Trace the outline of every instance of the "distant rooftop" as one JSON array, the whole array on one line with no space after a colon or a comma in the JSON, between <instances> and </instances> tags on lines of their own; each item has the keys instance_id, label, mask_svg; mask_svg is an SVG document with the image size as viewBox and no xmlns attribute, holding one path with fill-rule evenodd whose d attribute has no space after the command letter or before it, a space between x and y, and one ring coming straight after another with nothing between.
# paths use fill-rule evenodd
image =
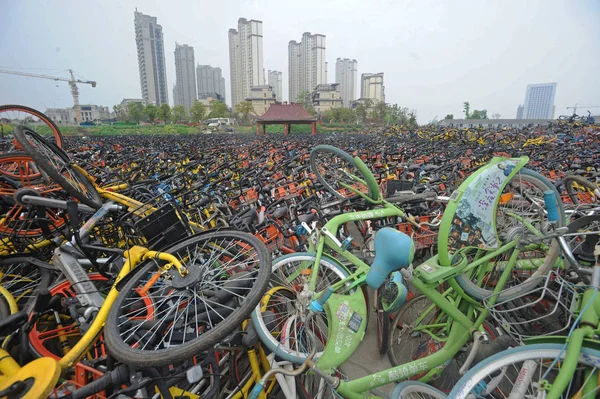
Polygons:
<instances>
[{"instance_id":1,"label":"distant rooftop","mask_svg":"<svg viewBox=\"0 0 600 399\"><path fill-rule=\"evenodd\" d=\"M257 118L257 122L314 122L317 118L310 115L304 108L302 104L296 103L290 104L272 104L265 114Z\"/></svg>"}]
</instances>

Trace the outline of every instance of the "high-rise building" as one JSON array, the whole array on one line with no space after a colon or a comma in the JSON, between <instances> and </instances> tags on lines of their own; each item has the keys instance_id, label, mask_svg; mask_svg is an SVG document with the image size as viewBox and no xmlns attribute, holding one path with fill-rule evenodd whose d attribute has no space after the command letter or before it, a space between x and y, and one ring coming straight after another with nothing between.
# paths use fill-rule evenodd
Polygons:
<instances>
[{"instance_id":1,"label":"high-rise building","mask_svg":"<svg viewBox=\"0 0 600 399\"><path fill-rule=\"evenodd\" d=\"M312 35L310 32L305 32L300 43L294 41L290 41L288 46L289 66L289 102L296 102L298 95L303 92L310 93L315 89L317 85L327 83L326 43L326 39L325 35L317 34Z\"/></svg>"},{"instance_id":2,"label":"high-rise building","mask_svg":"<svg viewBox=\"0 0 600 399\"><path fill-rule=\"evenodd\" d=\"M263 62L263 47L262 22L255 20L247 20L241 17L238 21L238 29L229 29L229 42L230 64L232 97L231 102L233 107L250 96L250 91L252 86L261 86L265 84Z\"/></svg>"},{"instance_id":3,"label":"high-rise building","mask_svg":"<svg viewBox=\"0 0 600 399\"><path fill-rule=\"evenodd\" d=\"M356 99L356 93L357 65L357 61L354 59L351 60L347 58L343 59L337 57L336 64L336 75L335 80L339 85L339 89L343 107L350 107L351 103Z\"/></svg>"},{"instance_id":4,"label":"high-rise building","mask_svg":"<svg viewBox=\"0 0 600 399\"><path fill-rule=\"evenodd\" d=\"M282 72L269 70L268 73L268 85L272 87L276 97L276 101L281 102L282 100Z\"/></svg>"},{"instance_id":5,"label":"high-rise building","mask_svg":"<svg viewBox=\"0 0 600 399\"><path fill-rule=\"evenodd\" d=\"M162 27L161 25L157 24L157 18L140 13L136 10L134 13L134 21L140 79L142 98L148 102L160 105L164 103L168 103L168 89L166 75L166 68Z\"/></svg>"},{"instance_id":6,"label":"high-rise building","mask_svg":"<svg viewBox=\"0 0 600 399\"><path fill-rule=\"evenodd\" d=\"M384 73L369 74L371 73L366 73L361 75L361 99L371 99L376 103L381 102L385 102L385 94L383 82Z\"/></svg>"},{"instance_id":7,"label":"high-rise building","mask_svg":"<svg viewBox=\"0 0 600 399\"><path fill-rule=\"evenodd\" d=\"M177 97L174 98L174 105L183 105L188 113L197 98L196 85L196 79L194 53L194 49L186 44L180 45L177 42L174 54L175 61Z\"/></svg>"},{"instance_id":8,"label":"high-rise building","mask_svg":"<svg viewBox=\"0 0 600 399\"><path fill-rule=\"evenodd\" d=\"M554 102L557 84L558 83L553 82L551 83L533 84L527 85L525 100L523 106L523 119L552 119L554 116Z\"/></svg>"},{"instance_id":9,"label":"high-rise building","mask_svg":"<svg viewBox=\"0 0 600 399\"><path fill-rule=\"evenodd\" d=\"M222 71L220 67L213 67L209 65L198 65L196 69L197 74L198 94L204 97L209 96L216 98L221 98L224 102L226 97L225 92L225 80L222 76Z\"/></svg>"},{"instance_id":10,"label":"high-rise building","mask_svg":"<svg viewBox=\"0 0 600 399\"><path fill-rule=\"evenodd\" d=\"M516 119L523 119L523 105L519 105L517 109L517 112Z\"/></svg>"},{"instance_id":11,"label":"high-rise building","mask_svg":"<svg viewBox=\"0 0 600 399\"><path fill-rule=\"evenodd\" d=\"M298 94L300 93L300 43L294 41L290 41L288 47L288 79L289 89L288 94L290 103L296 102Z\"/></svg>"}]
</instances>

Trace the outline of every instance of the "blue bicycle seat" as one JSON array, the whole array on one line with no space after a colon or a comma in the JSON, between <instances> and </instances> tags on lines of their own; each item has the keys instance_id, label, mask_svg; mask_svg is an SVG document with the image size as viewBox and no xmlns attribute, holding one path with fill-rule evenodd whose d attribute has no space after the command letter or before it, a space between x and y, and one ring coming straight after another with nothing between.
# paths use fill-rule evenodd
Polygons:
<instances>
[{"instance_id":1,"label":"blue bicycle seat","mask_svg":"<svg viewBox=\"0 0 600 399\"><path fill-rule=\"evenodd\" d=\"M376 289L380 287L391 272L407 267L412 263L415 250L414 244L410 237L404 233L392 228L387 227L380 230L376 233L374 241L375 251L375 258L367 275L366 280L366 284L370 287Z\"/></svg>"}]
</instances>

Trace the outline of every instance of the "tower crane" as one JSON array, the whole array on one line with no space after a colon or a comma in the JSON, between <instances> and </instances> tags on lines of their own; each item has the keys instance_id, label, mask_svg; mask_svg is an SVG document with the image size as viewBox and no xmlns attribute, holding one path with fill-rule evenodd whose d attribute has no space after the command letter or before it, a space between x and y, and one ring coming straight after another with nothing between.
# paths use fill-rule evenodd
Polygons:
<instances>
[{"instance_id":1,"label":"tower crane","mask_svg":"<svg viewBox=\"0 0 600 399\"><path fill-rule=\"evenodd\" d=\"M75 114L75 118L78 124L82 121L81 110L79 100L79 91L76 83L89 84L93 87L96 87L96 81L86 81L74 78L74 71L69 68L70 78L66 78L46 75L38 74L16 71L0 69L0 73L30 77L54 80L57 81L64 81L69 82L70 87L73 98Z\"/></svg>"},{"instance_id":2,"label":"tower crane","mask_svg":"<svg viewBox=\"0 0 600 399\"><path fill-rule=\"evenodd\" d=\"M577 102L574 106L570 107L565 107L568 109L573 109L573 113L575 116L577 109L578 108L600 108L600 106L586 106L578 105Z\"/></svg>"}]
</instances>

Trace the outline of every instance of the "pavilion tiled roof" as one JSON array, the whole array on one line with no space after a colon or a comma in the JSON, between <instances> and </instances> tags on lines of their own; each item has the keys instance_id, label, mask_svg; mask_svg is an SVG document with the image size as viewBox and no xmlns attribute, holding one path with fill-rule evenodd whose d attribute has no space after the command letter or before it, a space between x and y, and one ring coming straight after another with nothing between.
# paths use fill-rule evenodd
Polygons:
<instances>
[{"instance_id":1,"label":"pavilion tiled roof","mask_svg":"<svg viewBox=\"0 0 600 399\"><path fill-rule=\"evenodd\" d=\"M317 118L310 115L304 108L302 104L293 103L291 104L272 104L265 114L257 118L257 122L311 122L316 121Z\"/></svg>"}]
</instances>

